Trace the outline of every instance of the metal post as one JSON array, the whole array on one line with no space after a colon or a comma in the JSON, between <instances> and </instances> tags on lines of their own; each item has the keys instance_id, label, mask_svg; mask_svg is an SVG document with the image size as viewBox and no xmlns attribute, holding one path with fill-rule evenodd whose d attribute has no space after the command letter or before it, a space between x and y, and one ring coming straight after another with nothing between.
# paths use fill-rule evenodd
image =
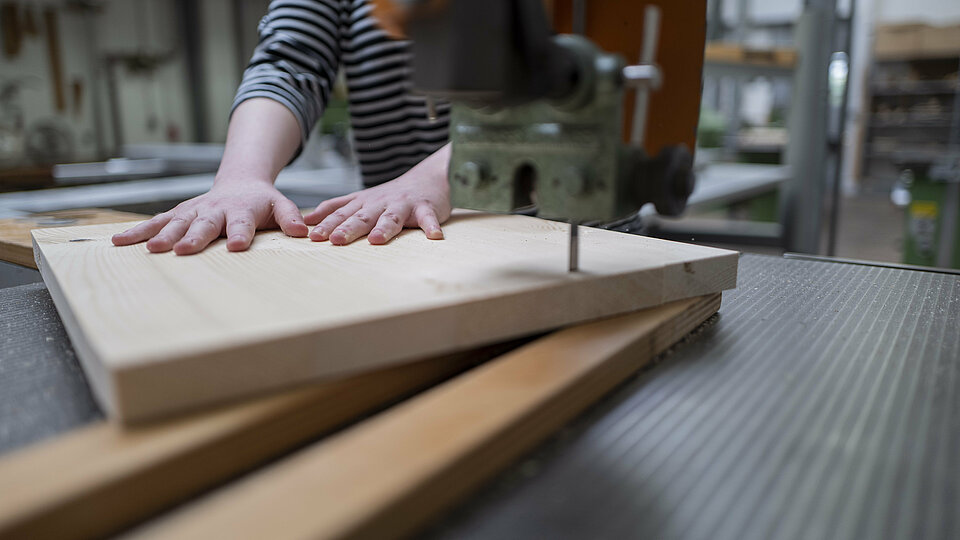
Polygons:
<instances>
[{"instance_id":1,"label":"metal post","mask_svg":"<svg viewBox=\"0 0 960 540\"><path fill-rule=\"evenodd\" d=\"M194 140L198 142L208 142L208 132L205 111L205 93L206 83L203 66L201 45L201 27L199 3L191 0L178 0L177 5L180 25L183 30L183 52L187 66L188 93L191 104L194 136Z\"/></svg>"},{"instance_id":2,"label":"metal post","mask_svg":"<svg viewBox=\"0 0 960 540\"><path fill-rule=\"evenodd\" d=\"M723 0L712 0L708 5L708 20L707 41L718 41L722 39L724 31L723 20Z\"/></svg>"},{"instance_id":3,"label":"metal post","mask_svg":"<svg viewBox=\"0 0 960 540\"><path fill-rule=\"evenodd\" d=\"M734 33L735 41L741 45L744 43L747 33L749 24L748 15L751 3L750 0L738 0L737 9L737 24Z\"/></svg>"},{"instance_id":4,"label":"metal post","mask_svg":"<svg viewBox=\"0 0 960 540\"><path fill-rule=\"evenodd\" d=\"M854 24L856 12L856 0L851 0L850 9L845 27L844 51L847 55L847 73L840 106L836 131L832 146L833 150L834 166L831 187L828 246L827 251L827 256L835 256L838 232L841 197L841 186L844 157L845 139L847 135L845 131L850 91L850 83L853 59L852 51Z\"/></svg>"},{"instance_id":5,"label":"metal post","mask_svg":"<svg viewBox=\"0 0 960 540\"><path fill-rule=\"evenodd\" d=\"M644 19L644 30L642 47L640 55L640 66L651 66L655 63L659 40L660 17L661 13L659 7L652 5L648 5L645 10ZM631 132L631 144L639 148L643 148L650 89L646 86L639 86L635 94L634 115Z\"/></svg>"},{"instance_id":6,"label":"metal post","mask_svg":"<svg viewBox=\"0 0 960 540\"><path fill-rule=\"evenodd\" d=\"M581 35L586 35L586 4L587 0L573 0L573 10L572 29L574 34Z\"/></svg>"},{"instance_id":7,"label":"metal post","mask_svg":"<svg viewBox=\"0 0 960 540\"><path fill-rule=\"evenodd\" d=\"M790 143L786 153L792 170L792 178L786 187L782 213L784 225L785 248L789 251L815 254L819 253L824 186L827 172L826 159L826 136L828 124L828 72L832 49L832 40L823 36L833 36L836 7L836 0L819 0L808 2L796 28L796 41L800 59L795 73L789 125Z\"/></svg>"},{"instance_id":8,"label":"metal post","mask_svg":"<svg viewBox=\"0 0 960 540\"><path fill-rule=\"evenodd\" d=\"M245 2L242 0L233 0L231 13L232 17L232 29L235 53L238 64L238 70L237 81L242 80L243 74L250 60L248 56L249 52L246 48L244 37L246 31Z\"/></svg>"},{"instance_id":9,"label":"metal post","mask_svg":"<svg viewBox=\"0 0 960 540\"><path fill-rule=\"evenodd\" d=\"M106 73L107 81L107 90L113 136L113 140L114 146L112 151L113 155L118 156L122 155L122 149L125 142L119 92L118 82L116 72L118 62L114 57L107 56L103 62Z\"/></svg>"},{"instance_id":10,"label":"metal post","mask_svg":"<svg viewBox=\"0 0 960 540\"><path fill-rule=\"evenodd\" d=\"M569 247L569 253L568 272L576 272L579 268L579 228L577 220L570 220Z\"/></svg>"},{"instance_id":11,"label":"metal post","mask_svg":"<svg viewBox=\"0 0 960 540\"><path fill-rule=\"evenodd\" d=\"M952 267L954 259L955 234L957 234L960 209L960 178L950 178L945 188L940 223L940 230L937 261L937 265L941 267ZM955 87L952 121L947 152L954 159L960 160L960 80Z\"/></svg>"},{"instance_id":12,"label":"metal post","mask_svg":"<svg viewBox=\"0 0 960 540\"><path fill-rule=\"evenodd\" d=\"M103 63L99 50L96 25L96 7L92 5L82 5L83 10L82 14L84 39L87 49L90 88L91 112L94 130L96 154L98 161L109 157L105 140L102 104L102 91L101 87L103 74Z\"/></svg>"}]
</instances>

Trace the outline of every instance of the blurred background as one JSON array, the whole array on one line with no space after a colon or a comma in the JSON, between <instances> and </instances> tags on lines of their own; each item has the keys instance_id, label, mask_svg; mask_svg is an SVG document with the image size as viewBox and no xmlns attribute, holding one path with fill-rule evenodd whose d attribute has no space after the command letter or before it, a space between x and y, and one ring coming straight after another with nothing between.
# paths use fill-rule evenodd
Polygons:
<instances>
[{"instance_id":1,"label":"blurred background","mask_svg":"<svg viewBox=\"0 0 960 540\"><path fill-rule=\"evenodd\" d=\"M773 254L788 252L930 266L960 267L960 169L957 150L960 139L960 2L951 0L713 0L708 3L708 24L697 156L699 186L684 219L661 219L648 209L641 213L643 231L659 236ZM241 74L257 41L257 23L268 7L268 0L2 0L0 10L0 219L70 224L90 215L74 211L89 208L146 214L163 211L209 188L222 152L230 108ZM360 187L351 154L346 100L342 90L336 94L309 145L278 181L280 189L304 207ZM802 62L802 58L828 58L830 63ZM824 120L810 111L828 108Z\"/></svg>"}]
</instances>

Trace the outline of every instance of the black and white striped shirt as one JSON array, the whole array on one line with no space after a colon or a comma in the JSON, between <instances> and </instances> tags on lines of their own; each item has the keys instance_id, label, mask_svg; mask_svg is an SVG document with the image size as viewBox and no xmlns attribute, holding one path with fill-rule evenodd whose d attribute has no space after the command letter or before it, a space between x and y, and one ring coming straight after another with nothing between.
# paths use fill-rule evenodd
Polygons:
<instances>
[{"instance_id":1,"label":"black and white striped shirt","mask_svg":"<svg viewBox=\"0 0 960 540\"><path fill-rule=\"evenodd\" d=\"M369 186L392 180L441 147L447 140L449 104L438 102L436 122L428 121L424 97L412 93L410 58L410 42L390 38L377 24L368 0L273 0L259 27L260 40L241 82L233 107L250 98L263 97L274 99L292 111L299 123L303 143L322 115L340 67L345 73L353 137L364 183Z\"/></svg>"}]
</instances>

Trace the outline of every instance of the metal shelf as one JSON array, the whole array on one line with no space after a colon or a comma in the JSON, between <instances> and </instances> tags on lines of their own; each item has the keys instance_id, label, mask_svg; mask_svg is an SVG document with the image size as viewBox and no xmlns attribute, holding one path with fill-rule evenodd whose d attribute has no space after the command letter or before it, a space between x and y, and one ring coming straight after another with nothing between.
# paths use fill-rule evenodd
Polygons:
<instances>
[{"instance_id":1,"label":"metal shelf","mask_svg":"<svg viewBox=\"0 0 960 540\"><path fill-rule=\"evenodd\" d=\"M874 97L926 96L943 95L953 95L960 86L960 81L956 81L940 80L941 81L923 81L891 83L874 83L871 87L871 92Z\"/></svg>"},{"instance_id":2,"label":"metal shelf","mask_svg":"<svg viewBox=\"0 0 960 540\"><path fill-rule=\"evenodd\" d=\"M886 121L873 119L869 124L870 129L879 128L947 128L951 127L951 123L949 119L925 120L907 120L902 122L894 121ZM951 114L949 111L944 114Z\"/></svg>"}]
</instances>

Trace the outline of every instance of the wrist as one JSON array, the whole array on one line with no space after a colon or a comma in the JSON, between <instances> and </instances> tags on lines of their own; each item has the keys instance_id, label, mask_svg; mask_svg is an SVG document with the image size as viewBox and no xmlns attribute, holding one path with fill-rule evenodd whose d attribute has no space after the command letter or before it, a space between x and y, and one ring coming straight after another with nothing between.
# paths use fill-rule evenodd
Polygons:
<instances>
[{"instance_id":1,"label":"wrist","mask_svg":"<svg viewBox=\"0 0 960 540\"><path fill-rule=\"evenodd\" d=\"M413 167L406 173L399 178L402 179L409 179L409 181L421 181L426 180L433 183L446 185L448 180L448 171L450 156L450 144L448 143Z\"/></svg>"},{"instance_id":2,"label":"wrist","mask_svg":"<svg viewBox=\"0 0 960 540\"><path fill-rule=\"evenodd\" d=\"M244 170L233 170L221 168L215 176L213 187L224 186L259 185L273 185L274 180L269 174L260 173Z\"/></svg>"}]
</instances>

